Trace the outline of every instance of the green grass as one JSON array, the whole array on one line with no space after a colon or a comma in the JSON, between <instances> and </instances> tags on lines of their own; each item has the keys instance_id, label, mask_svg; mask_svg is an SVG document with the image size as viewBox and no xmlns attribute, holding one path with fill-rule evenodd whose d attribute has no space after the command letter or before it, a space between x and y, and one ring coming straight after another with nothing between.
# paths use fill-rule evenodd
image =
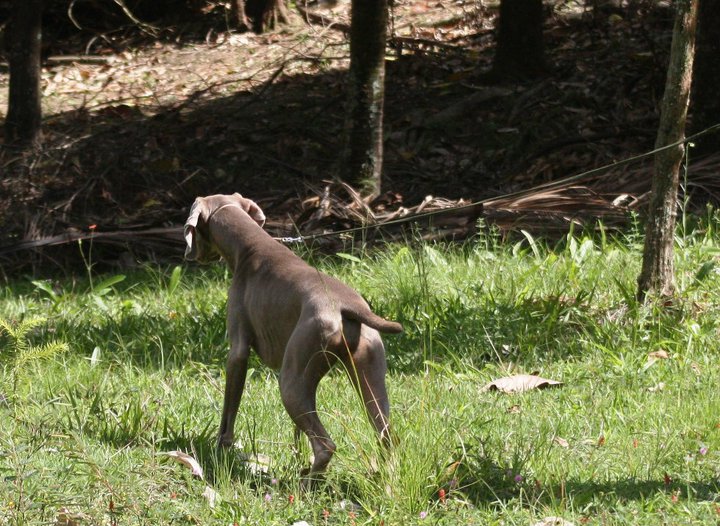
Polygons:
<instances>
[{"instance_id":1,"label":"green grass","mask_svg":"<svg viewBox=\"0 0 720 526\"><path fill-rule=\"evenodd\" d=\"M93 281L15 282L0 289L0 318L13 323L38 318L45 321L25 334L27 348L66 343L69 351L43 359L27 359L19 375L8 334L0 335L3 370L0 406L0 524L53 524L64 507L83 524L291 524L302 519L312 524L532 524L553 515L577 524L709 524L720 519L720 320L720 280L715 263L720 252L720 239L712 222L678 239L677 266L678 299L672 306L638 305L633 298L640 260L639 236L627 235L620 239L570 237L550 248L528 236L518 243L501 243L489 233L461 246L420 245L396 246L375 253L329 257L311 256L315 264L360 289L380 314L404 323L404 334L385 338L390 368L388 379L397 445L388 457L379 448L352 389L339 370L321 383L318 408L338 448L324 483L308 494L299 489L298 473L307 463L309 448L294 449L292 427L280 401L275 376L256 361L252 364L236 430L245 453L265 456L270 468L267 474L251 471L238 452L218 452L214 446L222 400L225 342L225 300L229 277L223 266L177 270L149 268L123 279L94 275ZM563 387L512 395L481 390L491 380L509 374L534 372L564 382ZM165 454L178 449L196 456L206 473L203 481ZM213 508L203 494L208 485L219 495ZM670 359L649 360L648 353L665 350Z\"/></svg>"}]
</instances>

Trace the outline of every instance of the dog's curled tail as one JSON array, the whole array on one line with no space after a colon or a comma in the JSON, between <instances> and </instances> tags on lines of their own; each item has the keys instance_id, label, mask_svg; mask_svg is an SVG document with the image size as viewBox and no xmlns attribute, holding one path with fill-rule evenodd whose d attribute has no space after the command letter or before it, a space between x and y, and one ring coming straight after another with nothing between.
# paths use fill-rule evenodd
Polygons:
<instances>
[{"instance_id":1,"label":"dog's curled tail","mask_svg":"<svg viewBox=\"0 0 720 526\"><path fill-rule=\"evenodd\" d=\"M362 323L382 333L395 334L403 332L403 327L400 323L384 319L368 309L357 310L343 309L342 314L347 317Z\"/></svg>"}]
</instances>

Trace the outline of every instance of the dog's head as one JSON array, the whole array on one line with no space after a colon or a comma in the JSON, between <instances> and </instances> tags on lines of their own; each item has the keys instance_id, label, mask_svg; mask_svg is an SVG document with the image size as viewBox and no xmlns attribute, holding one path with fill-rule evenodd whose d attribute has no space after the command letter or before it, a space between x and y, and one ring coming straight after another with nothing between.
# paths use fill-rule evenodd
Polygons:
<instances>
[{"instance_id":1,"label":"dog's head","mask_svg":"<svg viewBox=\"0 0 720 526\"><path fill-rule=\"evenodd\" d=\"M230 195L216 195L196 198L192 206L184 227L184 235L186 242L185 259L205 263L220 259L220 254L210 238L208 225L214 214L226 207L234 207L239 208L249 215L259 226L263 226L266 218L259 206L252 200L243 197L238 193Z\"/></svg>"}]
</instances>

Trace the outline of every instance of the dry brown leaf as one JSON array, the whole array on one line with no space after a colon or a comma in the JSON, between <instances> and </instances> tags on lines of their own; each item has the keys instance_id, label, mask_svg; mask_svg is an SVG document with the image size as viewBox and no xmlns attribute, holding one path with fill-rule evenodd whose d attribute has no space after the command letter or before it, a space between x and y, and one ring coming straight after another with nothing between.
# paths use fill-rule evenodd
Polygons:
<instances>
[{"instance_id":1,"label":"dry brown leaf","mask_svg":"<svg viewBox=\"0 0 720 526\"><path fill-rule=\"evenodd\" d=\"M561 447L565 448L569 448L569 444L567 440L563 438L559 437L556 436L552 441Z\"/></svg>"},{"instance_id":2,"label":"dry brown leaf","mask_svg":"<svg viewBox=\"0 0 720 526\"><path fill-rule=\"evenodd\" d=\"M202 496L206 498L208 502L209 508L214 508L218 495L216 491L209 486L206 486Z\"/></svg>"},{"instance_id":3,"label":"dry brown leaf","mask_svg":"<svg viewBox=\"0 0 720 526\"><path fill-rule=\"evenodd\" d=\"M496 390L507 393L513 393L562 385L563 382L547 379L534 375L521 374L502 378L492 381L483 388L483 391L492 390Z\"/></svg>"},{"instance_id":4,"label":"dry brown leaf","mask_svg":"<svg viewBox=\"0 0 720 526\"><path fill-rule=\"evenodd\" d=\"M550 516L552 517L547 517L536 523L532 526L574 526L574 524L570 522L566 521L560 517L554 517Z\"/></svg>"},{"instance_id":5,"label":"dry brown leaf","mask_svg":"<svg viewBox=\"0 0 720 526\"><path fill-rule=\"evenodd\" d=\"M192 470L192 474L200 478L200 479L204 479L204 474L202 468L194 457L180 451L171 451L165 454L171 458L175 459L184 465Z\"/></svg>"},{"instance_id":6,"label":"dry brown leaf","mask_svg":"<svg viewBox=\"0 0 720 526\"><path fill-rule=\"evenodd\" d=\"M55 519L54 526L78 526L79 523L88 518L82 513L71 512L67 507L61 507L58 511Z\"/></svg>"},{"instance_id":7,"label":"dry brown leaf","mask_svg":"<svg viewBox=\"0 0 720 526\"><path fill-rule=\"evenodd\" d=\"M668 352L664 350L657 350L659 351L650 352L648 355L649 358L660 359L669 359L670 357Z\"/></svg>"},{"instance_id":8,"label":"dry brown leaf","mask_svg":"<svg viewBox=\"0 0 720 526\"><path fill-rule=\"evenodd\" d=\"M242 442L239 440L234 443L234 446L238 451L239 456L246 465L246 466L251 473L255 475L264 474L268 474L272 459L267 455L258 453L257 455L253 453L249 454L243 451L243 447Z\"/></svg>"},{"instance_id":9,"label":"dry brown leaf","mask_svg":"<svg viewBox=\"0 0 720 526\"><path fill-rule=\"evenodd\" d=\"M247 467L252 474L256 475L263 474L268 474L271 461L271 459L269 456L262 454L252 454L245 460Z\"/></svg>"}]
</instances>

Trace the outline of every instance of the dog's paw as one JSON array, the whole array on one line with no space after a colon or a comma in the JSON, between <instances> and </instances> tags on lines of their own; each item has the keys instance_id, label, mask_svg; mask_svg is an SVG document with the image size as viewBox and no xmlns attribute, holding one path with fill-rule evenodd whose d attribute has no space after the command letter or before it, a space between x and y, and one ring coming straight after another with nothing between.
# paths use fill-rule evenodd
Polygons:
<instances>
[{"instance_id":1,"label":"dog's paw","mask_svg":"<svg viewBox=\"0 0 720 526\"><path fill-rule=\"evenodd\" d=\"M229 449L234 447L235 445L232 437L228 438L226 437L220 436L217 441L217 447L221 449Z\"/></svg>"},{"instance_id":2,"label":"dog's paw","mask_svg":"<svg viewBox=\"0 0 720 526\"><path fill-rule=\"evenodd\" d=\"M303 468L300 473L300 487L302 490L307 492L316 490L320 484L324 481L324 473L320 472L313 472L311 468Z\"/></svg>"}]
</instances>

